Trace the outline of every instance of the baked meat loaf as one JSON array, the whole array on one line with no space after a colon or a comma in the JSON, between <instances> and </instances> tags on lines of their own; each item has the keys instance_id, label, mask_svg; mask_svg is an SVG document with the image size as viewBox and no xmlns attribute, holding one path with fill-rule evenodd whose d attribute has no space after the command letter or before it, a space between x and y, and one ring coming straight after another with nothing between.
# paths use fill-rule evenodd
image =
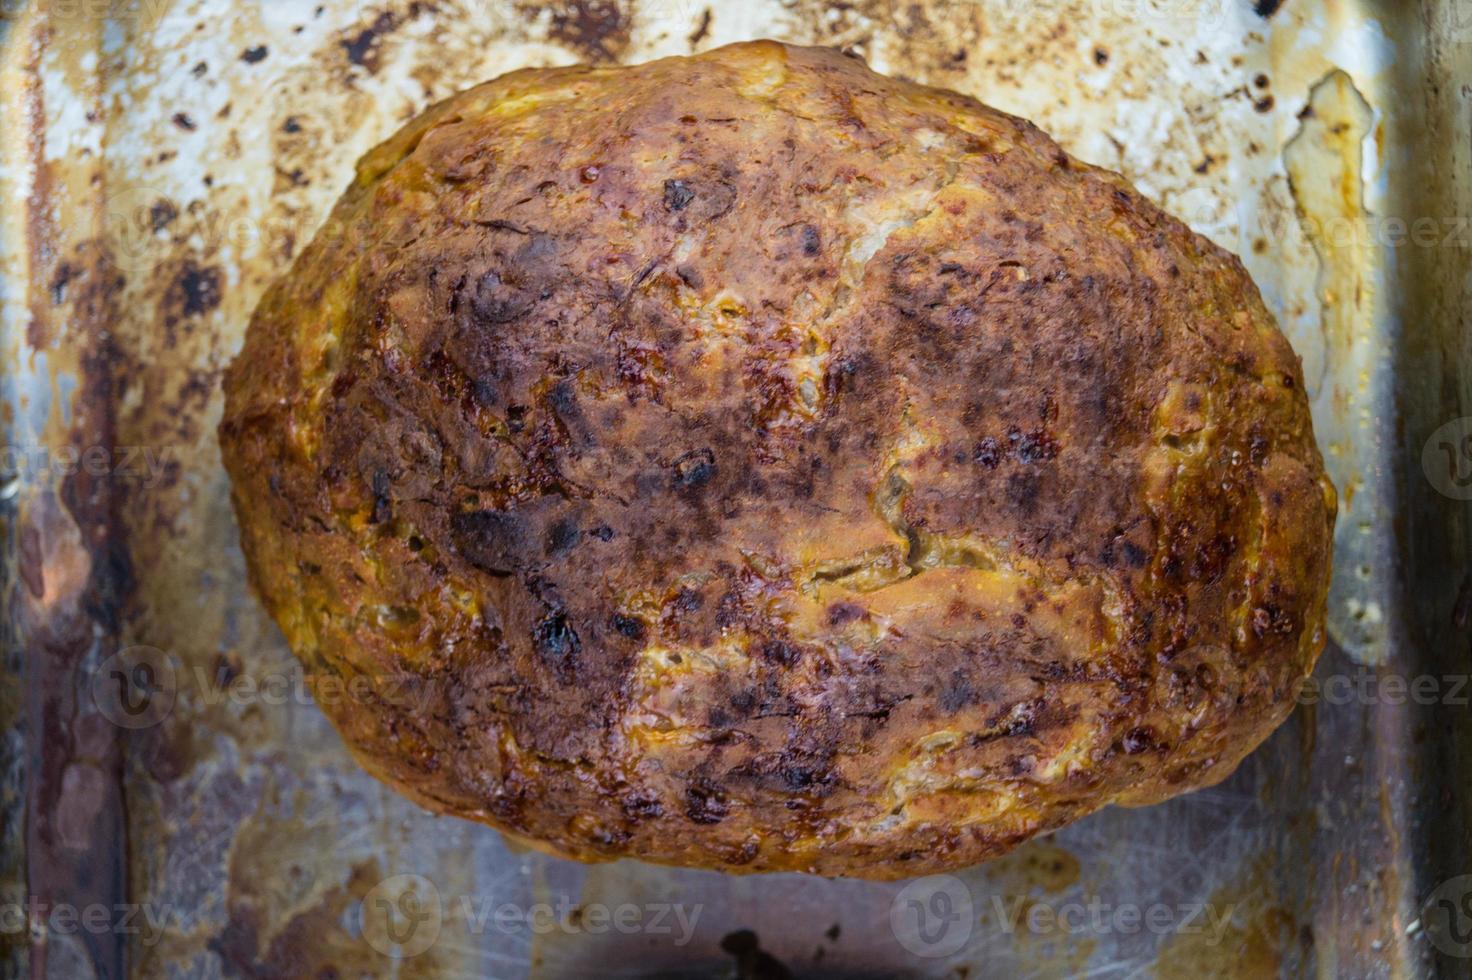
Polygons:
<instances>
[{"instance_id":1,"label":"baked meat loaf","mask_svg":"<svg viewBox=\"0 0 1472 980\"><path fill-rule=\"evenodd\" d=\"M254 584L312 678L336 682L322 704L363 766L428 808L484 822L555 853L593 861L626 856L695 867L893 878L974 864L1108 804L1142 805L1218 781L1283 720L1322 646L1335 498L1313 438L1299 363L1238 260L1149 203L1120 176L1076 161L1033 125L951 92L886 78L836 51L757 41L636 66L516 71L434 105L365 157L327 224L260 304L227 379L220 438Z\"/></svg>"}]
</instances>

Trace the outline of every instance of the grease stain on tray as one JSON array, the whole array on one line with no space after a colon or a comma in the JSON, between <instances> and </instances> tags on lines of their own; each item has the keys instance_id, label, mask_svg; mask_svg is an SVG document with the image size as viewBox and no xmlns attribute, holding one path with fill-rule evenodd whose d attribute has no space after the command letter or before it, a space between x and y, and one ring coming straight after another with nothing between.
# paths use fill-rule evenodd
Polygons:
<instances>
[{"instance_id":1,"label":"grease stain on tray","mask_svg":"<svg viewBox=\"0 0 1472 980\"><path fill-rule=\"evenodd\" d=\"M439 1L219 6L205 0L148 1L107 28L74 16L38 32L35 63L26 67L34 143L40 153L28 213L42 295L32 297L34 350L47 352L59 378L92 355L93 401L106 388L118 442L170 447L174 477L157 487L118 486L115 541L142 573L117 612L126 637L171 651L191 680L166 723L143 735L127 776L136 901L198 900L142 963L306 973L335 963L342 972L381 973L385 963L350 928L353 911L381 875L428 875L444 894L500 894L520 904L552 898L543 857L507 852L492 831L452 828L384 791L357 768L309 700L240 704L211 696L196 677L290 672L294 663L246 589L213 435L219 373L264 286L290 264L350 177L354 159L424 106L477 81L523 66L639 60L765 35L835 45L866 56L877 69L978 95L999 108L1028 116L1089 161L1120 170L1194 226L1241 254L1319 378L1331 370L1321 348L1353 323L1317 301L1320 261L1336 295L1360 291L1347 277L1351 252L1327 259L1297 215L1314 212L1320 189L1295 180L1292 194L1277 151L1300 128L1318 127L1336 113L1363 124L1353 84L1312 90L1315 116L1299 122L1312 85L1332 69L1313 39L1320 17L1303 4L1205 5L1203 15L1128 21L1118 5L1062 0L1046 4L881 1L703 4L694 0L562 0L552 6ZM754 882L624 864L558 873L584 875L582 902L663 901L691 894L708 907L701 948L714 970L731 964L719 938L750 927L763 951L794 966L822 943L825 968L861 968L885 961L886 927L845 921L841 942L818 935L842 914L883 913L888 893L857 883L785 879ZM966 875L980 901L989 883L1030 902L1128 888L1123 870L1085 827ZM503 938L451 921L434 953L399 963L399 976L608 963L598 937ZM1150 947L1127 950L1108 937L1044 949L1030 937L981 929L971 951L979 970L1060 974L1151 962ZM1233 926L1240 973L1276 962L1286 925L1265 913ZM1231 879L1261 840L1245 836L1200 857L1204 891ZM67 334L67 314L91 303L115 311L105 346L92 333ZM1214 964L1188 942L1162 948L1162 970ZM73 128L69 95L100 122ZM99 194L97 222L65 219ZM1296 332L1291 320L1324 317L1325 333ZM1201 820L1182 802L1182 843ZM1287 162L1321 137L1298 135ZM51 437L66 439L59 405Z\"/></svg>"}]
</instances>

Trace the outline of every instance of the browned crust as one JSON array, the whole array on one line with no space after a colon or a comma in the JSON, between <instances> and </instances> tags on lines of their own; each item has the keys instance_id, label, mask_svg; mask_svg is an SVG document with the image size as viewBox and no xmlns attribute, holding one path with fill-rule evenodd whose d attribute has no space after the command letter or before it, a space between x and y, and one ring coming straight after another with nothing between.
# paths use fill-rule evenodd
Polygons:
<instances>
[{"instance_id":1,"label":"browned crust","mask_svg":"<svg viewBox=\"0 0 1472 980\"><path fill-rule=\"evenodd\" d=\"M1148 202L1118 176L1074 161L1034 126L955 94L885 78L832 51L758 42L626 68L520 71L479 86L429 110L367 156L324 230L261 304L227 380L221 439L254 582L295 650L318 677L360 678L370 693L323 702L363 765L417 800L588 860L623 856L734 871L788 870L889 878L972 864L1109 803L1144 804L1220 780L1283 719L1321 647L1335 498L1313 439L1299 364L1239 262Z\"/></svg>"}]
</instances>

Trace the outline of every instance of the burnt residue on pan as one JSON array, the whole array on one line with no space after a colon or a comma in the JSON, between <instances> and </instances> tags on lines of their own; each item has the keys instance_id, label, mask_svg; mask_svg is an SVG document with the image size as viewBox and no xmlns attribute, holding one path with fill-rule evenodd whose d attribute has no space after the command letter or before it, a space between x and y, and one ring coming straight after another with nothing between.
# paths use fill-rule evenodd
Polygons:
<instances>
[{"instance_id":1,"label":"burnt residue on pan","mask_svg":"<svg viewBox=\"0 0 1472 980\"><path fill-rule=\"evenodd\" d=\"M125 953L133 973L313 974L321 970L409 975L557 972L567 962L603 968L652 954L731 967L722 936L750 928L764 953L798 973L916 966L882 924L893 892L852 884L778 878L742 893L720 879L620 864L588 871L505 847L492 833L430 817L382 791L349 759L309 698L291 693L292 661L246 590L216 450L217 380L262 289L312 236L361 153L422 108L470 84L518 67L684 54L760 33L854 50L881 71L963 90L1036 121L1082 159L1124 172L1150 196L1243 257L1315 378L1336 367L1320 332L1319 257L1301 225L1281 154L1316 83L1331 71L1318 4L1132 3L764 2L566 0L552 5L339 0L296 6L177 1L114 5L109 44L75 4L25 12L0 47L7 78L24 78L27 155L34 165L23 233L30 270L0 256L0 274L34 283L12 357L30 371L30 411L51 420L37 440L151 450L156 466L21 487L8 620L26 649L28 699L0 694L0 713L43 735L27 745L32 800L27 857L34 893L147 903L162 915L161 930ZM1344 922L1390 923L1395 879L1375 880L1381 838L1339 860L1328 845L1367 838L1402 815L1371 791L1344 792L1377 771L1343 764L1347 745L1361 761L1377 752L1377 730L1342 738L1343 706L1324 706L1273 741L1230 784L1150 811L1105 813L1048 844L1076 860L1039 851L1037 869L987 868L964 876L987 914L956 966L973 974L1035 967L1146 970L1162 948L1149 937L1054 935L1047 944L1004 931L986 898L998 889L1027 908L1079 898L1246 903L1229 936L1248 964L1295 968L1342 950L1341 964L1388 973L1409 942L1401 931L1361 928L1351 942ZM361 904L394 875L423 875L452 911L463 897L504 896L521 907L568 898L645 904L682 898L705 907L687 947L660 936L498 930L449 915L432 950L390 961L363 939ZM97 725L87 683L106 652L134 642L165 650L178 666L179 700L161 723L131 733ZM1164 950L1166 969L1200 971L1202 949L1187 942ZM1349 64L1357 90L1379 112L1384 80ZM103 976L119 971L123 943L86 946ZM289 681L285 698L241 692L272 677ZM1347 894L1371 897L1324 915L1313 909ZM846 923L838 940L818 942L838 909ZM58 937L51 963L78 946ZM18 888L15 865L2 863L6 887ZM1341 837L1318 826L1320 803ZM1337 4L1333 15L1352 19L1359 6Z\"/></svg>"}]
</instances>

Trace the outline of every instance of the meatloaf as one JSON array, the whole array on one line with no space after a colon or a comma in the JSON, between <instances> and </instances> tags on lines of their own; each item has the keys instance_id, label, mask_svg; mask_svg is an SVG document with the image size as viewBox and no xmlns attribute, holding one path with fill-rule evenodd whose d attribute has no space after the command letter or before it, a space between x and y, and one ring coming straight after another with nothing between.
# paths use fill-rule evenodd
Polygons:
<instances>
[{"instance_id":1,"label":"meatloaf","mask_svg":"<svg viewBox=\"0 0 1472 980\"><path fill-rule=\"evenodd\" d=\"M1152 204L1119 175L1079 162L1033 125L956 93L884 77L840 52L758 41L639 66L517 70L431 107L366 156L323 228L261 302L226 380L220 439L253 582L360 764L426 808L487 823L538 848L587 861L626 857L704 868L894 878L971 865L1109 804L1145 805L1221 780L1286 717L1322 646L1335 498L1313 437L1300 364L1239 261Z\"/></svg>"}]
</instances>

